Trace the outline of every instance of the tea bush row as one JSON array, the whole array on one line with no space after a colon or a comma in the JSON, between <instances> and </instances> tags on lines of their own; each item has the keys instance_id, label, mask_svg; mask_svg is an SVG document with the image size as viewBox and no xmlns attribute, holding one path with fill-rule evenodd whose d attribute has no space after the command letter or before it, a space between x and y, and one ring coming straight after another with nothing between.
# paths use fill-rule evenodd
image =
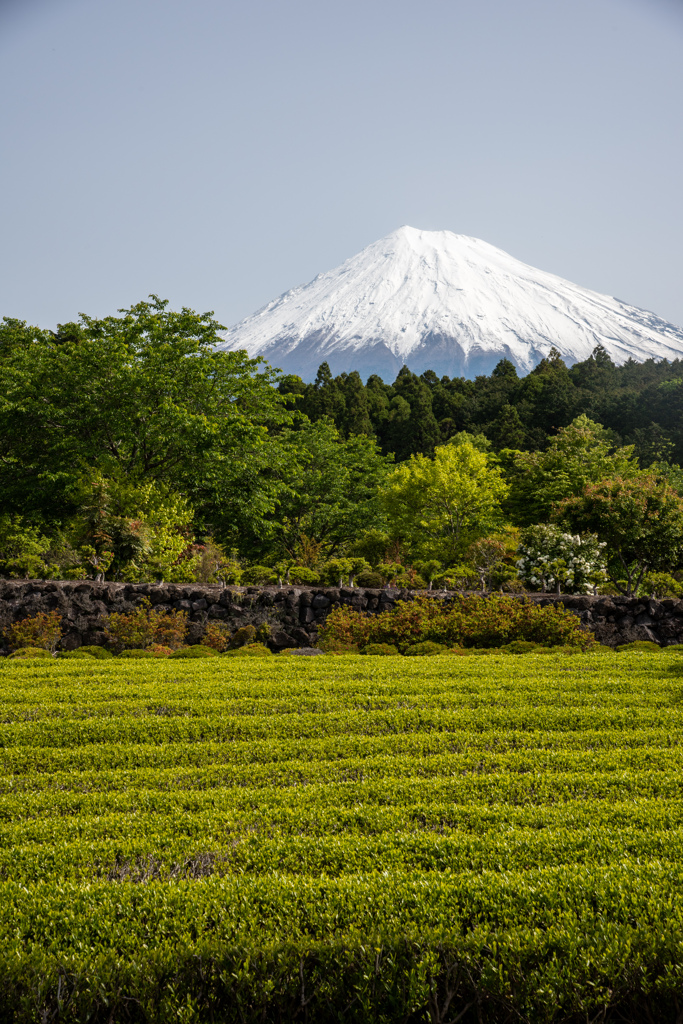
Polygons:
<instances>
[{"instance_id":1,"label":"tea bush row","mask_svg":"<svg viewBox=\"0 0 683 1024\"><path fill-rule=\"evenodd\" d=\"M0 682L0 1021L233 1021L486 1022L521 1020L534 1024L675 1019L683 925L683 790L683 666L676 655L626 652L520 655L515 661L494 650L489 657L199 659L5 661Z\"/></svg>"}]
</instances>

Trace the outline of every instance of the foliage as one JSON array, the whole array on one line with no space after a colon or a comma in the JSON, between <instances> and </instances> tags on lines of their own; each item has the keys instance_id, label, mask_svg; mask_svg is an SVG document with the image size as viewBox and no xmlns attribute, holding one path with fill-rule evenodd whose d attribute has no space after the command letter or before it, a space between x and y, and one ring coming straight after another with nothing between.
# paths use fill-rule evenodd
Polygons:
<instances>
[{"instance_id":1,"label":"foliage","mask_svg":"<svg viewBox=\"0 0 683 1024\"><path fill-rule=\"evenodd\" d=\"M356 433L344 438L331 422L324 419L314 423L300 422L295 429L288 429L278 433L277 442L280 448L279 473L280 487L275 508L261 532L267 537L269 547L298 561L314 545L317 551L317 561L334 556L342 546L355 540L380 517L376 488L386 475L392 460L380 454L374 439ZM258 546L258 538L252 542Z\"/></svg>"},{"instance_id":2,"label":"foliage","mask_svg":"<svg viewBox=\"0 0 683 1024\"><path fill-rule=\"evenodd\" d=\"M51 653L55 652L62 636L61 623L61 615L56 611L50 612L40 612L33 616L19 620L11 624L6 631L6 638L10 650L14 650L31 647L44 649Z\"/></svg>"},{"instance_id":3,"label":"foliage","mask_svg":"<svg viewBox=\"0 0 683 1024\"><path fill-rule=\"evenodd\" d=\"M548 521L556 504L570 497L582 494L586 486L611 476L629 477L637 471L637 462L633 459L633 447L615 448L613 440L605 429L582 413L568 426L560 429L546 450L513 454L510 470L510 495L506 506L517 524L527 526Z\"/></svg>"},{"instance_id":4,"label":"foliage","mask_svg":"<svg viewBox=\"0 0 683 1024\"><path fill-rule=\"evenodd\" d=\"M50 545L50 540L41 534L36 527L24 522L21 516L5 515L0 516L0 575L12 578L32 578L47 579L56 577L59 571L57 565L48 563Z\"/></svg>"},{"instance_id":5,"label":"foliage","mask_svg":"<svg viewBox=\"0 0 683 1024\"><path fill-rule=\"evenodd\" d=\"M359 652L363 655L380 656L394 656L399 654L398 648L394 645L385 643L369 643Z\"/></svg>"},{"instance_id":6,"label":"foliage","mask_svg":"<svg viewBox=\"0 0 683 1024\"><path fill-rule=\"evenodd\" d=\"M236 649L253 643L257 635L257 629L253 625L249 624L248 625L238 628L229 641L229 649Z\"/></svg>"},{"instance_id":7,"label":"foliage","mask_svg":"<svg viewBox=\"0 0 683 1024\"><path fill-rule=\"evenodd\" d=\"M432 656L446 654L449 652L449 646L429 640L410 645L402 652L407 656Z\"/></svg>"},{"instance_id":8,"label":"foliage","mask_svg":"<svg viewBox=\"0 0 683 1024\"><path fill-rule=\"evenodd\" d=\"M268 657L273 654L263 643L251 643L241 647L227 651L224 656L252 657Z\"/></svg>"},{"instance_id":9,"label":"foliage","mask_svg":"<svg viewBox=\"0 0 683 1024\"><path fill-rule=\"evenodd\" d=\"M392 470L391 454L412 472L417 455L430 467L439 464L441 448L474 449L510 488L502 509L516 523L527 526L554 518L557 505L605 479L633 479L639 464L683 494L683 374L679 361L613 364L603 349L568 369L554 351L523 379L507 359L474 380L440 378L429 370L418 377L404 367L391 385L373 374L365 386L357 372L333 376L324 364L313 384L279 374L258 361L216 349L220 327L210 314L171 310L155 296L101 320L87 316L49 332L7 317L0 324L0 576L19 578L103 579L240 584L244 564L264 565L275 583L274 565L283 559L314 574L331 558L363 557L375 571L380 564L401 564L395 585L441 586L466 564L479 579L455 584L490 589L511 587L509 556L492 569L487 557L469 558L467 546L499 530L499 520L467 524L460 540L453 521L444 525L436 508L388 507L386 481ZM441 561L444 575L440 580L427 566ZM645 570L674 574L672 564ZM478 473L464 474L474 488Z\"/></svg>"},{"instance_id":10,"label":"foliage","mask_svg":"<svg viewBox=\"0 0 683 1024\"><path fill-rule=\"evenodd\" d=\"M616 367L600 345L590 357L568 369L554 352L529 374L520 378L510 360L502 359L491 374L471 379L440 377L428 370L418 378L404 368L392 384L372 375L363 389L349 388L351 374L334 377L324 363L314 384L299 383L298 409L315 421L326 415L344 432L352 427L378 439L382 451L394 452L399 462L416 453L431 455L435 446L465 431L486 436L496 451L541 450L581 413L604 425L614 446L635 444L635 452L644 467L656 461L683 461L683 376L680 361L648 360L640 365L630 360L622 366ZM534 507L520 526L543 520Z\"/></svg>"},{"instance_id":11,"label":"foliage","mask_svg":"<svg viewBox=\"0 0 683 1024\"><path fill-rule=\"evenodd\" d=\"M104 627L108 644L118 653L125 649L145 649L156 643L176 649L183 645L187 627L187 613L180 610L168 612L153 608L148 598L144 598L131 613L112 613L108 615Z\"/></svg>"},{"instance_id":12,"label":"foliage","mask_svg":"<svg viewBox=\"0 0 683 1024\"><path fill-rule=\"evenodd\" d=\"M563 656L540 653L510 661L494 652L486 657L406 659L399 667L390 659L234 659L228 669L217 660L84 663L54 660L1 663L4 842L0 848L2 1014L14 1024L33 1024L36 1020L257 1023L300 1019L303 991L309 1021L331 1024L342 1010L355 1022L403 1021L524 1022L531 1024L675 1020L680 993L678 968L683 934L680 855L681 679L662 670L667 653Z\"/></svg>"},{"instance_id":13,"label":"foliage","mask_svg":"<svg viewBox=\"0 0 683 1024\"><path fill-rule=\"evenodd\" d=\"M219 583L225 585L239 585L242 577L242 569L238 560L227 555L225 549L211 537L206 537L201 544L195 546L196 565L194 571L194 580L204 585Z\"/></svg>"},{"instance_id":14,"label":"foliage","mask_svg":"<svg viewBox=\"0 0 683 1024\"><path fill-rule=\"evenodd\" d=\"M500 649L502 653L518 655L533 653L542 653L547 652L548 648L543 645L530 641L516 640L502 646Z\"/></svg>"},{"instance_id":15,"label":"foliage","mask_svg":"<svg viewBox=\"0 0 683 1024\"><path fill-rule=\"evenodd\" d=\"M18 514L39 508L51 519L62 518L74 508L70 492L83 467L134 485L154 482L187 494L192 506L208 513L225 536L236 536L271 508L275 491L270 473L277 459L268 428L290 421L283 398L274 386L278 378L261 360L250 360L244 352L218 351L220 325L207 313L167 310L167 303L154 296L116 315L98 319L82 315L77 323L62 326L55 337L45 331L30 344L14 345L0 363L0 486L9 510Z\"/></svg>"},{"instance_id":16,"label":"foliage","mask_svg":"<svg viewBox=\"0 0 683 1024\"><path fill-rule=\"evenodd\" d=\"M111 659L114 655L104 647L96 645L84 645L78 649L90 654L96 658L102 660Z\"/></svg>"},{"instance_id":17,"label":"foliage","mask_svg":"<svg viewBox=\"0 0 683 1024\"><path fill-rule=\"evenodd\" d=\"M51 652L42 647L27 646L23 646L14 650L9 659L41 658L52 657Z\"/></svg>"},{"instance_id":18,"label":"foliage","mask_svg":"<svg viewBox=\"0 0 683 1024\"><path fill-rule=\"evenodd\" d=\"M492 589L502 588L517 576L514 554L516 545L516 530L508 531L482 538L474 542L464 554L465 565L470 566L478 581L482 593Z\"/></svg>"},{"instance_id":19,"label":"foliage","mask_svg":"<svg viewBox=\"0 0 683 1024\"><path fill-rule=\"evenodd\" d=\"M191 582L196 578L200 557L189 542L193 513L185 498L168 490L163 484L143 483L137 485L95 473L80 479L73 492L79 511L72 521L71 533L89 576L100 579L106 576L134 581Z\"/></svg>"},{"instance_id":20,"label":"foliage","mask_svg":"<svg viewBox=\"0 0 683 1024\"><path fill-rule=\"evenodd\" d=\"M152 609L149 613L149 620L154 629L153 637L155 643L175 649L179 648L184 644L187 628L187 612L180 610L161 613Z\"/></svg>"},{"instance_id":21,"label":"foliage","mask_svg":"<svg viewBox=\"0 0 683 1024\"><path fill-rule=\"evenodd\" d=\"M651 641L636 641L626 644L618 645L615 650L620 653L654 653L659 654L662 649L659 645Z\"/></svg>"},{"instance_id":22,"label":"foliage","mask_svg":"<svg viewBox=\"0 0 683 1024\"><path fill-rule=\"evenodd\" d=\"M290 573L290 578L293 583L305 585L314 585L320 582L320 574L303 566L294 566Z\"/></svg>"},{"instance_id":23,"label":"foliage","mask_svg":"<svg viewBox=\"0 0 683 1024\"><path fill-rule=\"evenodd\" d=\"M257 565L253 565L242 571L242 585L272 584L277 582L277 575L274 569L267 566Z\"/></svg>"},{"instance_id":24,"label":"foliage","mask_svg":"<svg viewBox=\"0 0 683 1024\"><path fill-rule=\"evenodd\" d=\"M223 623L216 621L209 621L206 626L201 642L202 645L213 648L220 653L226 650L230 642L231 634L230 628Z\"/></svg>"},{"instance_id":25,"label":"foliage","mask_svg":"<svg viewBox=\"0 0 683 1024\"><path fill-rule=\"evenodd\" d=\"M648 571L672 572L683 561L683 499L655 474L640 472L628 478L618 477L587 485L582 495L566 499L558 507L558 515L577 529L593 531L607 545L608 571L614 585L629 596L637 592L643 578ZM620 582L625 576L626 586Z\"/></svg>"},{"instance_id":26,"label":"foliage","mask_svg":"<svg viewBox=\"0 0 683 1024\"><path fill-rule=\"evenodd\" d=\"M570 645L579 648L589 647L595 642L591 634L584 631L576 617L561 606L541 607L529 601L522 601L506 595L494 594L487 598L475 596L460 596L446 603L422 596L410 602L398 601L394 609L373 616L352 610L348 605L333 609L320 632L320 646L329 652L344 647L362 649L372 643L392 643L403 653L414 644L429 641L449 647L456 645L467 647L500 647L515 640L526 640L551 646Z\"/></svg>"},{"instance_id":27,"label":"foliage","mask_svg":"<svg viewBox=\"0 0 683 1024\"><path fill-rule=\"evenodd\" d=\"M411 545L412 549L447 563L452 562L462 548L478 536L482 536L501 523L501 502L508 492L498 467L468 439L457 444L437 447L433 460L419 454L396 468L388 478L381 497L393 535Z\"/></svg>"},{"instance_id":28,"label":"foliage","mask_svg":"<svg viewBox=\"0 0 683 1024\"><path fill-rule=\"evenodd\" d=\"M179 648L171 652L168 656L170 658L201 658L218 656L219 652L212 647L201 645L194 645L186 647Z\"/></svg>"},{"instance_id":29,"label":"foliage","mask_svg":"<svg viewBox=\"0 0 683 1024\"><path fill-rule=\"evenodd\" d=\"M373 589L378 589L382 587L384 583L383 575L378 571L370 569L360 571L355 580L357 586L362 588Z\"/></svg>"},{"instance_id":30,"label":"foliage","mask_svg":"<svg viewBox=\"0 0 683 1024\"><path fill-rule=\"evenodd\" d=\"M444 575L442 563L436 559L430 559L425 561L417 560L414 563L414 568L423 580L428 581L430 591L435 581L440 581Z\"/></svg>"},{"instance_id":31,"label":"foliage","mask_svg":"<svg viewBox=\"0 0 683 1024\"><path fill-rule=\"evenodd\" d=\"M574 535L563 531L554 524L540 524L524 529L521 534L516 565L519 577L532 588L545 592L552 589L559 593L563 590L568 593L589 593L606 580L605 551L606 544L593 534Z\"/></svg>"},{"instance_id":32,"label":"foliage","mask_svg":"<svg viewBox=\"0 0 683 1024\"><path fill-rule=\"evenodd\" d=\"M348 579L352 569L352 560L349 558L334 558L325 562L321 568L321 579L328 585L342 587Z\"/></svg>"},{"instance_id":33,"label":"foliage","mask_svg":"<svg viewBox=\"0 0 683 1024\"><path fill-rule=\"evenodd\" d=\"M643 578L640 588L640 592L648 595L656 599L672 598L683 599L683 583L679 582L674 576L666 572L648 572Z\"/></svg>"},{"instance_id":34,"label":"foliage","mask_svg":"<svg viewBox=\"0 0 683 1024\"><path fill-rule=\"evenodd\" d=\"M74 659L91 659L94 657L90 652L86 651L81 648L67 651L59 652L58 656L59 658Z\"/></svg>"},{"instance_id":35,"label":"foliage","mask_svg":"<svg viewBox=\"0 0 683 1024\"><path fill-rule=\"evenodd\" d=\"M154 643L145 649L147 652L158 658L165 658L174 652L174 648L158 643Z\"/></svg>"},{"instance_id":36,"label":"foliage","mask_svg":"<svg viewBox=\"0 0 683 1024\"><path fill-rule=\"evenodd\" d=\"M135 659L152 658L156 656L151 649L128 648L120 651L117 656L120 658L131 659Z\"/></svg>"}]
</instances>

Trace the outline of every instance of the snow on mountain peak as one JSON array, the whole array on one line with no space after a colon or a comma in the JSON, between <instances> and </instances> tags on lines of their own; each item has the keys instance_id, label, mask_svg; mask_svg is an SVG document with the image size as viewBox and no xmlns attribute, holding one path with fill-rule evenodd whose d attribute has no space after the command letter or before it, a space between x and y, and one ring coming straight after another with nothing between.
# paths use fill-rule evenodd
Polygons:
<instances>
[{"instance_id":1,"label":"snow on mountain peak","mask_svg":"<svg viewBox=\"0 0 683 1024\"><path fill-rule=\"evenodd\" d=\"M426 231L404 226L373 243L337 267L284 294L224 333L224 348L262 355L273 365L312 381L320 363L327 360L333 372L359 370L364 377L374 372L391 381L404 363L418 373L430 368L440 375L467 376L490 372L500 359L509 358L522 373L528 372L555 346L568 364L587 358L600 343L618 365L629 359L683 357L683 330L648 312L578 286L523 263L482 240L448 231Z\"/></svg>"}]
</instances>

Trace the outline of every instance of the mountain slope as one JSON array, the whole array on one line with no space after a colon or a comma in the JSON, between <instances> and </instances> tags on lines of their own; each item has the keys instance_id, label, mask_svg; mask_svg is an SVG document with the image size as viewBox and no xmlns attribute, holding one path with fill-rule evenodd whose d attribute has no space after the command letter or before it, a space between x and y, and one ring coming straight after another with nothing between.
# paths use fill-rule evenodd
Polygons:
<instances>
[{"instance_id":1,"label":"mountain slope","mask_svg":"<svg viewBox=\"0 0 683 1024\"><path fill-rule=\"evenodd\" d=\"M405 226L370 245L338 267L316 277L311 283L290 290L226 332L224 348L247 350L251 356L262 355L273 365L312 381L320 363L327 360L334 374L358 369L364 377L374 372L391 381L404 363L418 374L429 368L441 375L472 377L489 371L505 356L526 374L555 346L568 364L587 358L598 343L603 345L617 365L629 359L683 357L683 330L646 311L583 288L525 264L481 240L445 231L422 231Z\"/></svg>"}]
</instances>

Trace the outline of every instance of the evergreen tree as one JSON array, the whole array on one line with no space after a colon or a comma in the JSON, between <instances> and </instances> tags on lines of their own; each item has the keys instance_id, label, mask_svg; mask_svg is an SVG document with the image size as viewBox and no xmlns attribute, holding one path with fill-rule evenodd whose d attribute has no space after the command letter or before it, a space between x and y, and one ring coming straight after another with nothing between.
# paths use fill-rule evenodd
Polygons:
<instances>
[{"instance_id":1,"label":"evergreen tree","mask_svg":"<svg viewBox=\"0 0 683 1024\"><path fill-rule=\"evenodd\" d=\"M497 450L508 449L524 450L526 446L527 432L516 408L509 404L505 404L501 409L496 418L487 430L487 434Z\"/></svg>"},{"instance_id":2,"label":"evergreen tree","mask_svg":"<svg viewBox=\"0 0 683 1024\"><path fill-rule=\"evenodd\" d=\"M307 387L301 405L301 409L313 422L323 417L329 417L337 426L343 417L345 404L343 390L339 385L339 378L333 378L328 362L323 362L318 369L315 382Z\"/></svg>"},{"instance_id":3,"label":"evergreen tree","mask_svg":"<svg viewBox=\"0 0 683 1024\"><path fill-rule=\"evenodd\" d=\"M362 434L370 436L374 433L372 423L370 418L367 394L360 375L356 370L347 375L343 374L341 378L344 398L344 410L338 425L341 432L345 437Z\"/></svg>"},{"instance_id":4,"label":"evergreen tree","mask_svg":"<svg viewBox=\"0 0 683 1024\"><path fill-rule=\"evenodd\" d=\"M430 389L426 383L410 371L407 367L403 367L393 385L394 396L383 436L384 450L393 452L398 462L416 453L432 454L440 439L439 428L433 412ZM406 416L406 403L409 411ZM402 400L399 404L397 398Z\"/></svg>"}]
</instances>

